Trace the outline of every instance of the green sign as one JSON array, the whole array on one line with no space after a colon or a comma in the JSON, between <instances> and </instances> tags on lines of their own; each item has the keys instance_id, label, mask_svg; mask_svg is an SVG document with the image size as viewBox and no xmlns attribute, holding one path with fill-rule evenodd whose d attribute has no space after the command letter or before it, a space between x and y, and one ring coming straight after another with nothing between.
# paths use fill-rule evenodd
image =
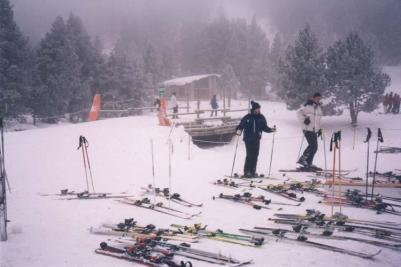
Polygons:
<instances>
[{"instance_id":1,"label":"green sign","mask_svg":"<svg viewBox=\"0 0 401 267\"><path fill-rule=\"evenodd\" d=\"M160 85L159 88L159 96L161 97L165 95L165 90L167 89L163 86L165 85Z\"/></svg>"}]
</instances>

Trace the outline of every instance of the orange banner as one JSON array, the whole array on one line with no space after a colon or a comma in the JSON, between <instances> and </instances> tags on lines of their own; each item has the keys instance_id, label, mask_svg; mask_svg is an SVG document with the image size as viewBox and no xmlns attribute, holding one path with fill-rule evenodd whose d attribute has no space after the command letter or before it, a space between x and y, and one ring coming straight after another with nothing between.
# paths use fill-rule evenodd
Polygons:
<instances>
[{"instance_id":1,"label":"orange banner","mask_svg":"<svg viewBox=\"0 0 401 267\"><path fill-rule=\"evenodd\" d=\"M96 94L94 97L92 106L90 111L88 120L90 121L94 121L98 120L100 116L101 100L101 96L100 94Z\"/></svg>"}]
</instances>

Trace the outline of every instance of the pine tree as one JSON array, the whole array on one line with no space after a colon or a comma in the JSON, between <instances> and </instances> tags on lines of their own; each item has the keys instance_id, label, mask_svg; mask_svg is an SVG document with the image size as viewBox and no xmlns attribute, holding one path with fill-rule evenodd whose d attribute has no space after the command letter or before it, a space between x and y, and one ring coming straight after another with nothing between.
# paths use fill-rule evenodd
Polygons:
<instances>
[{"instance_id":1,"label":"pine tree","mask_svg":"<svg viewBox=\"0 0 401 267\"><path fill-rule=\"evenodd\" d=\"M225 97L229 98L228 99L228 107L232 106L231 105L231 99L233 98L237 98L237 95L236 95L239 90L239 86L240 84L238 79L234 71L232 66L228 63L223 69L222 75L220 80L221 82L221 86L225 94Z\"/></svg>"},{"instance_id":2,"label":"pine tree","mask_svg":"<svg viewBox=\"0 0 401 267\"><path fill-rule=\"evenodd\" d=\"M24 37L22 35L14 20L14 15L9 0L0 0L0 116L16 117L20 114L27 111L27 107L29 98L28 96L30 89L30 74L31 54L28 44L28 40Z\"/></svg>"},{"instance_id":3,"label":"pine tree","mask_svg":"<svg viewBox=\"0 0 401 267\"><path fill-rule=\"evenodd\" d=\"M325 77L325 72L324 57L322 51L319 46L317 39L311 31L310 27L308 25L306 28L299 32L298 38L295 42L295 45L288 48L285 59L280 63L280 83L282 88L278 95L286 101L287 109L297 109L315 92L321 92L323 95L326 91L327 85L327 81Z\"/></svg>"},{"instance_id":4,"label":"pine tree","mask_svg":"<svg viewBox=\"0 0 401 267\"><path fill-rule=\"evenodd\" d=\"M279 33L277 33L274 38L269 55L268 70L268 79L272 88L273 93L274 92L279 92L281 88L280 85L279 73L280 69L280 61L284 51L282 39Z\"/></svg>"},{"instance_id":5,"label":"pine tree","mask_svg":"<svg viewBox=\"0 0 401 267\"><path fill-rule=\"evenodd\" d=\"M50 30L41 42L37 54L35 73L34 114L44 117L51 116L49 117L58 116L75 110L77 104L75 100L79 97L88 99L87 88L83 92L81 82L81 70L82 66L73 46L68 37L68 31L63 19L61 17L57 17ZM54 119L49 121L55 121Z\"/></svg>"},{"instance_id":6,"label":"pine tree","mask_svg":"<svg viewBox=\"0 0 401 267\"><path fill-rule=\"evenodd\" d=\"M338 41L327 50L327 78L329 82L330 90L332 97L332 104L339 106L344 105L349 108L352 123L356 125L359 112L363 111L370 112L376 109L381 100L385 89L390 84L390 79L388 75L376 69L374 62L374 54L371 48L366 45L357 33L350 33L346 39Z\"/></svg>"},{"instance_id":7,"label":"pine tree","mask_svg":"<svg viewBox=\"0 0 401 267\"><path fill-rule=\"evenodd\" d=\"M115 100L130 100L130 107L141 107L148 103L149 100L153 93L152 88L145 88L149 87L148 80L149 77L143 73L144 64L136 60L132 60L122 51L115 48L111 55L107 64L107 77L105 81L105 85L114 96Z\"/></svg>"}]
</instances>

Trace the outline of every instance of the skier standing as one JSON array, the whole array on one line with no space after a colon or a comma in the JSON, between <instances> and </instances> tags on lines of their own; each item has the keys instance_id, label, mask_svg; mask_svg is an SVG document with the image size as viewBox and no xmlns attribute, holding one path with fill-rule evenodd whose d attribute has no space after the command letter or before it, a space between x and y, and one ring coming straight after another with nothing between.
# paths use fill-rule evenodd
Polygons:
<instances>
[{"instance_id":1,"label":"skier standing","mask_svg":"<svg viewBox=\"0 0 401 267\"><path fill-rule=\"evenodd\" d=\"M316 92L313 96L313 98L307 101L303 108L300 109L297 113L298 118L303 125L303 133L308 143L308 146L303 153L303 154L299 159L297 163L301 165L305 168L318 170L321 169L312 164L313 160L318 148L318 144L317 139L322 133L320 125L321 118L323 114L321 107L320 108L321 94Z\"/></svg>"},{"instance_id":2,"label":"skier standing","mask_svg":"<svg viewBox=\"0 0 401 267\"><path fill-rule=\"evenodd\" d=\"M257 102L251 101L251 112L243 117L237 127L237 135L241 135L242 131L244 132L243 139L245 143L246 149L246 158L244 166L244 177L249 178L257 176L256 171L257 162L259 153L260 143L261 136L263 131L268 133L276 131L276 129L268 127L265 117L261 114L260 110L261 106Z\"/></svg>"},{"instance_id":3,"label":"skier standing","mask_svg":"<svg viewBox=\"0 0 401 267\"><path fill-rule=\"evenodd\" d=\"M388 106L387 113L391 112L392 111L394 99L393 93L392 91L389 95L388 102Z\"/></svg>"},{"instance_id":4,"label":"skier standing","mask_svg":"<svg viewBox=\"0 0 401 267\"><path fill-rule=\"evenodd\" d=\"M389 95L387 92L383 98L383 103L384 113L387 113L389 102Z\"/></svg>"},{"instance_id":5,"label":"skier standing","mask_svg":"<svg viewBox=\"0 0 401 267\"><path fill-rule=\"evenodd\" d=\"M176 115L178 112L178 105L176 97L176 93L174 91L170 99L170 106L171 106L173 110L173 114L172 118L174 119L178 119L178 116Z\"/></svg>"},{"instance_id":6,"label":"skier standing","mask_svg":"<svg viewBox=\"0 0 401 267\"><path fill-rule=\"evenodd\" d=\"M217 116L217 112L218 106L216 95L212 95L214 96L211 99L210 104L212 108L212 111L210 117L214 116L213 115L214 112L215 116Z\"/></svg>"}]
</instances>

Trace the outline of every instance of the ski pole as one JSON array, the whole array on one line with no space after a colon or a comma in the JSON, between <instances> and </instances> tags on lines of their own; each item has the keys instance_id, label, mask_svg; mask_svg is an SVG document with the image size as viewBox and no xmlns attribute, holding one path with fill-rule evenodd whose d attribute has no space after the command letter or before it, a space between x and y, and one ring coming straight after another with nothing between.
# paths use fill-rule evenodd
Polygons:
<instances>
[{"instance_id":1,"label":"ski pole","mask_svg":"<svg viewBox=\"0 0 401 267\"><path fill-rule=\"evenodd\" d=\"M354 129L353 130L353 150L355 150L356 136L356 134L357 130L356 132L357 126L358 125L354 124L352 125Z\"/></svg>"},{"instance_id":2,"label":"ski pole","mask_svg":"<svg viewBox=\"0 0 401 267\"><path fill-rule=\"evenodd\" d=\"M334 200L335 190L335 177L336 159L336 151L338 148L338 144L339 132L334 132L336 133L333 133L330 146L330 151L333 151L333 164L332 183L332 197ZM332 217L334 214L334 204L332 201L331 206L331 211ZM341 184L341 181L340 182Z\"/></svg>"},{"instance_id":3,"label":"ski pole","mask_svg":"<svg viewBox=\"0 0 401 267\"><path fill-rule=\"evenodd\" d=\"M175 122L174 120L170 128L169 134L167 140L168 143L171 139L170 138L173 131L175 127L174 128L175 124Z\"/></svg>"},{"instance_id":4,"label":"ski pole","mask_svg":"<svg viewBox=\"0 0 401 267\"><path fill-rule=\"evenodd\" d=\"M327 170L327 162L326 147L326 142L325 133L323 129L322 132L322 138L324 150L324 162L325 170Z\"/></svg>"},{"instance_id":5,"label":"ski pole","mask_svg":"<svg viewBox=\"0 0 401 267\"><path fill-rule=\"evenodd\" d=\"M154 159L154 152L153 139L150 140L151 144L151 152L152 168L153 188L154 203L153 204L157 203L156 202L156 195L155 180L155 176Z\"/></svg>"},{"instance_id":6,"label":"ski pole","mask_svg":"<svg viewBox=\"0 0 401 267\"><path fill-rule=\"evenodd\" d=\"M3 118L0 118L0 122L1 138L1 161L2 175L5 180L8 189L11 194L11 189L10 185L5 168L5 160L4 143L4 125Z\"/></svg>"},{"instance_id":7,"label":"ski pole","mask_svg":"<svg viewBox=\"0 0 401 267\"><path fill-rule=\"evenodd\" d=\"M191 141L191 137L188 133L188 160L190 160L190 151Z\"/></svg>"},{"instance_id":8,"label":"ski pole","mask_svg":"<svg viewBox=\"0 0 401 267\"><path fill-rule=\"evenodd\" d=\"M168 148L169 152L168 154L169 164L169 208L171 208L171 193L172 195L171 186L171 175L172 171L171 162L171 157L172 143L170 138L169 140L169 144Z\"/></svg>"},{"instance_id":9,"label":"ski pole","mask_svg":"<svg viewBox=\"0 0 401 267\"><path fill-rule=\"evenodd\" d=\"M370 140L372 133L370 129L371 128L367 128L367 136L365 141L363 142L366 143L367 143L367 157L366 174L366 183L365 192L366 190L365 197L367 200L368 196L368 187L369 169L369 160L370 144Z\"/></svg>"},{"instance_id":10,"label":"ski pole","mask_svg":"<svg viewBox=\"0 0 401 267\"><path fill-rule=\"evenodd\" d=\"M380 143L384 142L381 130L382 129L378 128L377 139L376 151L374 168L373 177L372 186L371 195L371 199L373 199L374 190L376 177L377 165L378 157L379 151L378 153L379 147L379 141Z\"/></svg>"},{"instance_id":11,"label":"ski pole","mask_svg":"<svg viewBox=\"0 0 401 267\"><path fill-rule=\"evenodd\" d=\"M338 134L339 147L338 148L338 166L339 178L341 178L342 180L341 173L341 131L339 131ZM340 204L339 206L340 210L340 214L342 211L342 203L341 199L342 191L342 184L340 180L339 187L339 194Z\"/></svg>"},{"instance_id":12,"label":"ski pole","mask_svg":"<svg viewBox=\"0 0 401 267\"><path fill-rule=\"evenodd\" d=\"M233 174L236 158L237 151L239 140L241 135L240 133L237 137L236 145L234 155L233 162L231 170L230 178L232 179L233 178Z\"/></svg>"},{"instance_id":13,"label":"ski pole","mask_svg":"<svg viewBox=\"0 0 401 267\"><path fill-rule=\"evenodd\" d=\"M85 137L85 142L84 147L86 155L88 166L90 177L92 188L94 193L95 191L93 179L91 168L89 157L88 151L87 149L89 145L89 144L86 139Z\"/></svg>"},{"instance_id":14,"label":"ski pole","mask_svg":"<svg viewBox=\"0 0 401 267\"><path fill-rule=\"evenodd\" d=\"M299 151L297 161L300 157L301 153L303 145L303 144L305 137L303 134L302 139Z\"/></svg>"},{"instance_id":15,"label":"ski pole","mask_svg":"<svg viewBox=\"0 0 401 267\"><path fill-rule=\"evenodd\" d=\"M85 137L81 135L79 138L79 145L77 149L78 151L81 147L82 148L82 152L84 167L86 183L87 187L87 191L89 192L89 185L87 172L86 159L84 150L83 145Z\"/></svg>"},{"instance_id":16,"label":"ski pole","mask_svg":"<svg viewBox=\"0 0 401 267\"><path fill-rule=\"evenodd\" d=\"M272 143L271 154L270 158L269 169L268 175L270 178L271 173L271 169L273 157L274 150L275 138L276 129L276 125L275 124L273 128L274 130L272 138Z\"/></svg>"}]
</instances>

